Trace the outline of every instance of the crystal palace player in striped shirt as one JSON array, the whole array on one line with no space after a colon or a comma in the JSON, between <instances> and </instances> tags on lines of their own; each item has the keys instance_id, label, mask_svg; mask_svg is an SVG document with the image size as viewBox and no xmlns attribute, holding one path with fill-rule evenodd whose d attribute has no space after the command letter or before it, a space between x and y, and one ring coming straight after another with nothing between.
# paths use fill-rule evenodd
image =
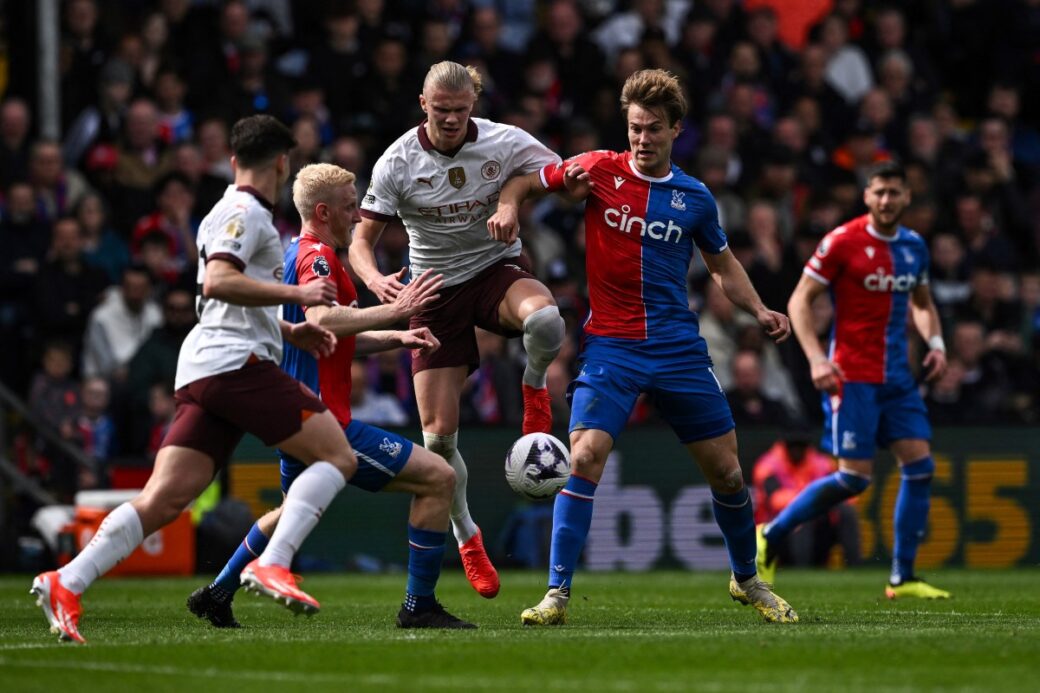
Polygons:
<instances>
[{"instance_id":1,"label":"crystal palace player in striped shirt","mask_svg":"<svg viewBox=\"0 0 1040 693\"><path fill-rule=\"evenodd\" d=\"M889 448L899 463L902 478L895 508L892 574L885 591L890 600L899 597L947 598L951 595L914 576L914 564L919 542L927 527L931 481L935 467L930 450L931 428L908 361L907 316L930 348L923 362L926 380L935 380L945 371L946 359L939 318L928 287L929 256L924 239L898 223L911 198L902 166L885 161L870 170L863 198L869 213L837 227L824 238L809 261L789 303L795 333L810 364L813 383L821 392L825 418L822 448L839 458L839 470L805 488L773 522L758 528L759 572L769 577L776 571L772 548L798 526L862 491L870 484L876 445ZM835 308L829 352L825 354L812 327L811 303L828 290Z\"/></svg>"},{"instance_id":2,"label":"crystal palace player in striped shirt","mask_svg":"<svg viewBox=\"0 0 1040 693\"><path fill-rule=\"evenodd\" d=\"M753 507L738 461L734 422L726 399L712 371L706 342L698 333L698 318L688 307L686 276L696 245L714 279L733 302L754 316L771 337L781 341L791 334L787 317L766 308L730 249L718 222L715 200L705 186L670 162L671 149L686 110L682 87L674 76L662 70L643 70L629 77L620 96L631 150L624 152L592 151L509 182L502 191L498 212L488 223L490 233L507 243L517 236L517 206L529 193L564 190L587 201L585 213L590 313L585 323L580 375L572 384L570 432L572 476L555 501L548 592L539 604L523 612L520 619L527 625L556 625L564 622L575 566L590 529L594 495L608 456L641 391L652 394L662 415L698 464L711 485L715 517L725 538L733 573L729 589L732 599L755 606L769 622L797 622L795 611L756 576Z\"/></svg>"}]
</instances>

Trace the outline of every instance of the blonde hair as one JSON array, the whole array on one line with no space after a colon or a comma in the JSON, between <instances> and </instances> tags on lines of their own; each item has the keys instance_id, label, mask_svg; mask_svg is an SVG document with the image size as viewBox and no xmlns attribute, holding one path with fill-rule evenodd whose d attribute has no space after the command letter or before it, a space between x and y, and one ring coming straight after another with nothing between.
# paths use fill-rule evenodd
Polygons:
<instances>
[{"instance_id":1,"label":"blonde hair","mask_svg":"<svg viewBox=\"0 0 1040 693\"><path fill-rule=\"evenodd\" d=\"M356 178L355 174L340 167L329 163L319 163L305 166L299 171L293 184L292 191L293 201L302 219L308 221L313 218L315 208L318 203L323 202L328 203L333 191L346 185L352 185Z\"/></svg>"},{"instance_id":2,"label":"blonde hair","mask_svg":"<svg viewBox=\"0 0 1040 693\"><path fill-rule=\"evenodd\" d=\"M686 115L687 107L684 91L677 77L668 71L657 69L645 69L633 73L626 81L623 87L620 100L623 113L627 116L629 105L636 104L650 111L662 110L668 121L668 125L672 126Z\"/></svg>"},{"instance_id":3,"label":"blonde hair","mask_svg":"<svg viewBox=\"0 0 1040 693\"><path fill-rule=\"evenodd\" d=\"M471 88L478 97L482 90L482 79L477 69L472 66L464 66L458 63L450 61L442 61L431 66L424 80L423 87L423 93L432 88L438 87L452 92L463 91Z\"/></svg>"}]
</instances>

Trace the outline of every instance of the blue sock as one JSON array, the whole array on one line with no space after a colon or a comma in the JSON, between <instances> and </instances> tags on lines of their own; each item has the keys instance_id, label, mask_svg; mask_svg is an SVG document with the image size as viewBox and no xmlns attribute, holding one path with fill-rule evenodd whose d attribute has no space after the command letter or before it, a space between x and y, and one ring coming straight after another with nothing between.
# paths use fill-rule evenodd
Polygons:
<instances>
[{"instance_id":1,"label":"blue sock","mask_svg":"<svg viewBox=\"0 0 1040 693\"><path fill-rule=\"evenodd\" d=\"M550 588L570 587L578 559L587 539L592 519L594 495L598 484L572 474L568 481L555 500L554 508L548 584Z\"/></svg>"},{"instance_id":2,"label":"blue sock","mask_svg":"<svg viewBox=\"0 0 1040 693\"><path fill-rule=\"evenodd\" d=\"M929 456L902 466L901 471L902 478L894 512L894 545L891 583L897 584L914 576L914 564L919 543L926 530L930 503L930 494L931 482L935 467L933 458Z\"/></svg>"},{"instance_id":3,"label":"blue sock","mask_svg":"<svg viewBox=\"0 0 1040 693\"><path fill-rule=\"evenodd\" d=\"M240 574L247 564L259 556L267 546L269 539L260 529L258 523L254 523L246 537L217 577L210 586L212 595L221 602L231 599L240 586Z\"/></svg>"},{"instance_id":4,"label":"blue sock","mask_svg":"<svg viewBox=\"0 0 1040 693\"><path fill-rule=\"evenodd\" d=\"M818 479L805 488L763 531L768 542L779 542L800 525L823 514L839 503L866 490L871 479L841 471L837 471L830 475Z\"/></svg>"},{"instance_id":5,"label":"blue sock","mask_svg":"<svg viewBox=\"0 0 1040 693\"><path fill-rule=\"evenodd\" d=\"M752 501L748 490L745 486L740 491L730 494L722 494L712 490L713 502L712 506L715 519L723 535L730 559L731 568L737 581L742 582L753 577L756 573L756 556L757 550L756 535Z\"/></svg>"},{"instance_id":6,"label":"blue sock","mask_svg":"<svg viewBox=\"0 0 1040 693\"><path fill-rule=\"evenodd\" d=\"M408 529L409 551L408 574L405 603L405 608L410 611L419 611L432 606L435 602L434 592L441 570L445 548L445 541L447 533L416 528L409 524Z\"/></svg>"}]
</instances>

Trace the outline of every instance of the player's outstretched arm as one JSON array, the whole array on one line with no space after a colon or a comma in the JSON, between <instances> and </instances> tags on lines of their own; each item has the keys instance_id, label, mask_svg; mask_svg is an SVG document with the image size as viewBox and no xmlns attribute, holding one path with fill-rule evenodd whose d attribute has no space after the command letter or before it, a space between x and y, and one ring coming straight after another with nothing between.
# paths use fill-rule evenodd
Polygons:
<instances>
[{"instance_id":1,"label":"player's outstretched arm","mask_svg":"<svg viewBox=\"0 0 1040 693\"><path fill-rule=\"evenodd\" d=\"M386 225L386 222L364 217L355 229L349 251L349 259L352 267L368 288L384 303L392 302L404 287L402 281L408 269L404 268L393 274L384 275L380 272L375 257L374 248Z\"/></svg>"},{"instance_id":2,"label":"player's outstretched arm","mask_svg":"<svg viewBox=\"0 0 1040 693\"><path fill-rule=\"evenodd\" d=\"M507 181L500 193L497 210L488 220L487 225L489 237L507 244L512 244L517 238L519 231L519 205L529 197L545 192L541 184L538 171L524 175L514 176Z\"/></svg>"},{"instance_id":3,"label":"player's outstretched arm","mask_svg":"<svg viewBox=\"0 0 1040 693\"><path fill-rule=\"evenodd\" d=\"M237 305L252 307L278 305L286 303L293 303L308 306L332 306L336 297L336 288L331 281L312 282L304 286L289 285L280 283L259 281L246 276L234 263L220 259L211 259L207 262L205 276L202 289L203 298L218 300Z\"/></svg>"},{"instance_id":4,"label":"player's outstretched arm","mask_svg":"<svg viewBox=\"0 0 1040 693\"><path fill-rule=\"evenodd\" d=\"M397 348L401 348L417 350L423 354L430 354L440 348L440 341L425 327L398 331L394 330L378 331L370 331L357 335L355 346L355 353L361 356Z\"/></svg>"},{"instance_id":5,"label":"player's outstretched arm","mask_svg":"<svg viewBox=\"0 0 1040 693\"><path fill-rule=\"evenodd\" d=\"M339 337L345 337L362 333L369 330L376 330L389 327L416 314L426 306L439 298L439 291L443 283L443 275L433 274L433 270L428 270L402 288L393 300L382 305L365 308L358 308L350 306L318 307L312 308L306 312L307 321L329 330Z\"/></svg>"},{"instance_id":6,"label":"player's outstretched arm","mask_svg":"<svg viewBox=\"0 0 1040 693\"><path fill-rule=\"evenodd\" d=\"M838 365L830 360L823 350L814 329L811 305L815 299L826 290L826 286L808 275L803 274L788 303L788 309L792 326L796 337L810 365L813 383L816 388L832 394L837 393L840 382L844 379L844 375Z\"/></svg>"},{"instance_id":7,"label":"player's outstretched arm","mask_svg":"<svg viewBox=\"0 0 1040 693\"><path fill-rule=\"evenodd\" d=\"M790 336L791 328L789 319L782 313L770 310L765 306L751 282L745 270L728 247L718 254L702 252L702 257L713 279L733 303L754 317L772 339L777 342L783 342Z\"/></svg>"},{"instance_id":8,"label":"player's outstretched arm","mask_svg":"<svg viewBox=\"0 0 1040 693\"><path fill-rule=\"evenodd\" d=\"M915 288L911 294L910 307L912 321L916 329L928 346L928 351L923 362L925 369L925 381L930 382L940 377L946 369L947 364L945 344L942 335L941 322L929 289L926 284Z\"/></svg>"},{"instance_id":9,"label":"player's outstretched arm","mask_svg":"<svg viewBox=\"0 0 1040 693\"><path fill-rule=\"evenodd\" d=\"M337 341L336 336L329 331L325 329L307 322L291 323L281 320L280 325L283 339L294 346L309 353L315 358L325 357L331 355L335 349Z\"/></svg>"}]
</instances>

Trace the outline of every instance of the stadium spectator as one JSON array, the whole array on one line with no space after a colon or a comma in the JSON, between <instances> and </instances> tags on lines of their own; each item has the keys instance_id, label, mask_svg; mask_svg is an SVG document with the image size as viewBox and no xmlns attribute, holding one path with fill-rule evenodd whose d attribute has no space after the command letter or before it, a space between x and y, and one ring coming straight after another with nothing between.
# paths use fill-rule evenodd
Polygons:
<instances>
[{"instance_id":1,"label":"stadium spectator","mask_svg":"<svg viewBox=\"0 0 1040 693\"><path fill-rule=\"evenodd\" d=\"M562 95L573 108L575 113L588 114L594 102L594 96L605 80L603 75L604 55L594 41L590 39L578 3L573 0L554 0L547 9L543 28L532 40L528 48L531 54L548 58L556 68Z\"/></svg>"},{"instance_id":2,"label":"stadium spectator","mask_svg":"<svg viewBox=\"0 0 1040 693\"><path fill-rule=\"evenodd\" d=\"M85 178L78 170L64 165L60 145L55 141L39 140L33 144L30 155L28 180L34 189L38 218L51 222L72 212L76 205L91 189Z\"/></svg>"},{"instance_id":3,"label":"stadium spectator","mask_svg":"<svg viewBox=\"0 0 1040 693\"><path fill-rule=\"evenodd\" d=\"M30 357L29 351L33 319L32 309L34 301L33 291L39 273L43 268L50 241L50 225L36 219L34 199L31 186L26 183L15 183L7 188L4 202L0 206L0 247L4 248L4 257L0 261L0 351L6 355L0 362L0 379L20 393L24 393L28 380Z\"/></svg>"},{"instance_id":4,"label":"stadium spectator","mask_svg":"<svg viewBox=\"0 0 1040 693\"><path fill-rule=\"evenodd\" d=\"M74 422L74 439L86 455L94 461L91 477L80 476L79 488L89 488L104 484L107 472L107 464L118 451L116 426L108 411L111 399L110 386L105 379L97 377L88 377L83 380L80 392L80 407Z\"/></svg>"},{"instance_id":5,"label":"stadium spectator","mask_svg":"<svg viewBox=\"0 0 1040 693\"><path fill-rule=\"evenodd\" d=\"M63 439L75 444L77 418L80 410L80 385L72 376L74 364L72 346L59 340L54 340L45 344L42 351L41 368L32 380L28 401L30 410ZM58 447L48 442L45 436L37 435L32 446L27 450L26 471L31 475L40 479L63 500L70 502L81 481L79 465ZM82 478L86 483L90 478Z\"/></svg>"},{"instance_id":6,"label":"stadium spectator","mask_svg":"<svg viewBox=\"0 0 1040 693\"><path fill-rule=\"evenodd\" d=\"M99 74L111 49L110 39L105 30L105 24L99 21L99 13L96 0L70 0L64 7L63 35L61 45L61 82L63 125L68 125L76 115L93 102L97 89Z\"/></svg>"},{"instance_id":7,"label":"stadium spectator","mask_svg":"<svg viewBox=\"0 0 1040 693\"><path fill-rule=\"evenodd\" d=\"M133 101L128 107L123 134L116 149L116 162L111 193L113 201L113 218L117 228L130 228L140 218L149 213L154 202L154 185L172 168L172 154L159 137L157 108L151 100L140 98Z\"/></svg>"},{"instance_id":8,"label":"stadium spectator","mask_svg":"<svg viewBox=\"0 0 1040 693\"><path fill-rule=\"evenodd\" d=\"M158 112L159 139L168 146L191 140L194 132L195 116L184 104L187 87L179 72L171 67L165 67L156 72L153 91Z\"/></svg>"},{"instance_id":9,"label":"stadium spectator","mask_svg":"<svg viewBox=\"0 0 1040 693\"><path fill-rule=\"evenodd\" d=\"M156 385L172 383L175 377L178 354L184 340L196 322L195 300L192 292L183 288L174 288L167 293L162 302L162 324L153 330L134 353L128 364L125 388L129 402L129 429L123 437L129 452L140 452L148 440L145 436L149 430L148 409L151 388Z\"/></svg>"},{"instance_id":10,"label":"stadium spectator","mask_svg":"<svg viewBox=\"0 0 1040 693\"><path fill-rule=\"evenodd\" d=\"M121 284L110 288L101 303L90 313L85 330L82 370L84 377L96 376L121 382L126 379L128 364L136 351L162 320L160 309L152 299L153 281L150 274L141 265L130 265L124 272Z\"/></svg>"},{"instance_id":11,"label":"stadium spectator","mask_svg":"<svg viewBox=\"0 0 1040 693\"><path fill-rule=\"evenodd\" d=\"M865 52L858 46L850 41L848 26L845 19L836 13L824 18L819 28L820 45L824 52L826 63L824 74L825 81L842 96L847 104L856 104L874 85L873 73Z\"/></svg>"},{"instance_id":12,"label":"stadium spectator","mask_svg":"<svg viewBox=\"0 0 1040 693\"><path fill-rule=\"evenodd\" d=\"M158 234L166 239L171 264L178 272L194 268L198 263L198 251L195 240L199 221L192 218L195 198L190 179L180 173L173 172L165 175L155 183L155 193L156 207L155 211L139 219L132 232L130 247L132 257L137 261L141 261L141 241L150 234Z\"/></svg>"},{"instance_id":13,"label":"stadium spectator","mask_svg":"<svg viewBox=\"0 0 1040 693\"><path fill-rule=\"evenodd\" d=\"M82 232L84 260L88 265L104 270L110 284L118 283L122 277L123 271L130 261L129 250L126 243L109 224L108 213L104 199L100 194L90 193L81 199L73 212Z\"/></svg>"},{"instance_id":14,"label":"stadium spectator","mask_svg":"<svg viewBox=\"0 0 1040 693\"><path fill-rule=\"evenodd\" d=\"M25 181L28 177L31 146L29 136L31 125L31 112L25 100L12 96L0 102L0 189L6 190L11 183Z\"/></svg>"},{"instance_id":15,"label":"stadium spectator","mask_svg":"<svg viewBox=\"0 0 1040 693\"><path fill-rule=\"evenodd\" d=\"M54 225L50 249L46 261L37 275L33 292L34 305L33 310L36 336L39 340L60 339L72 345L78 361L85 335L89 316L101 299L108 282L104 272L86 263L83 252L83 237L78 223L73 217L59 219Z\"/></svg>"},{"instance_id":16,"label":"stadium spectator","mask_svg":"<svg viewBox=\"0 0 1040 693\"><path fill-rule=\"evenodd\" d=\"M732 386L725 392L736 426L783 426L789 417L781 402L770 397L763 391L762 365L758 353L750 350L742 350L735 354L730 365L732 373Z\"/></svg>"},{"instance_id":17,"label":"stadium spectator","mask_svg":"<svg viewBox=\"0 0 1040 693\"><path fill-rule=\"evenodd\" d=\"M771 522L785 508L812 482L835 472L834 458L818 451L812 443L809 430L803 425L794 424L784 430L779 439L754 462L752 474L755 493L756 524ZM853 499L836 506L833 510L803 525L787 537L777 549L778 558L785 566L822 566L828 564L833 547L841 546L844 565L857 565L860 560L859 522Z\"/></svg>"},{"instance_id":18,"label":"stadium spectator","mask_svg":"<svg viewBox=\"0 0 1040 693\"><path fill-rule=\"evenodd\" d=\"M150 421L145 452L148 460L153 462L161 447L162 441L166 436L172 423L175 414L176 406L172 384L169 382L153 384L148 390L148 410Z\"/></svg>"},{"instance_id":19,"label":"stadium spectator","mask_svg":"<svg viewBox=\"0 0 1040 693\"><path fill-rule=\"evenodd\" d=\"M368 366L364 360L355 359L351 365L351 380L350 403L352 416L359 420L377 426L404 426L409 423L409 417L398 399L392 394L379 392L370 386L368 380Z\"/></svg>"}]
</instances>

